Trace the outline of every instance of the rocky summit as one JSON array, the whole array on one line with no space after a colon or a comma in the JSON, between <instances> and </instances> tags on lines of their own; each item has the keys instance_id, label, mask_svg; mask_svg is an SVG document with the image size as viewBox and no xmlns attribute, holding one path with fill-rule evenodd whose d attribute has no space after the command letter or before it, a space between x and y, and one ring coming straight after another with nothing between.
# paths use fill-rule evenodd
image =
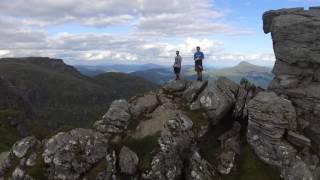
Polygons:
<instances>
[{"instance_id":1,"label":"rocky summit","mask_svg":"<svg viewBox=\"0 0 320 180\"><path fill-rule=\"evenodd\" d=\"M82 180L113 180L118 179L139 180L209 180L213 179L270 180L284 179L289 180L320 180L320 120L320 42L320 8L312 8L308 10L296 8L268 11L263 16L265 33L271 32L277 61L273 70L275 76L267 91L259 88L244 79L238 84L224 77L213 80L201 82L183 80L167 82L162 88L126 100L120 99L113 102L106 113L88 129L80 128L58 133L44 140L39 140L33 136L27 137L15 143L9 151L0 153L0 179L29 180L33 179Z\"/></svg>"}]
</instances>

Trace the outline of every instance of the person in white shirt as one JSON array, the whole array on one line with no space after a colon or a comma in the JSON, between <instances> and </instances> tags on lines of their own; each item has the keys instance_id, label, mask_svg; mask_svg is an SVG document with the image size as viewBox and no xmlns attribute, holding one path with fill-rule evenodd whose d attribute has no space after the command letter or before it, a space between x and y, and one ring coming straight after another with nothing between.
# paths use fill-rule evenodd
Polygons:
<instances>
[{"instance_id":1,"label":"person in white shirt","mask_svg":"<svg viewBox=\"0 0 320 180\"><path fill-rule=\"evenodd\" d=\"M174 65L173 65L175 76L176 74L176 80L180 80L180 74L181 68L182 58L179 54L179 51L176 51L176 55Z\"/></svg>"}]
</instances>

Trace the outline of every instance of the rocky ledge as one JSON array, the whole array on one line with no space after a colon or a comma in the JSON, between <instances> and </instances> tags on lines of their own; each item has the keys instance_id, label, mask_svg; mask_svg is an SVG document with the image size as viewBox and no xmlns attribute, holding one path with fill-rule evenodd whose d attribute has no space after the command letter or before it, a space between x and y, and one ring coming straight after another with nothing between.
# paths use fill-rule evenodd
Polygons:
<instances>
[{"instance_id":1,"label":"rocky ledge","mask_svg":"<svg viewBox=\"0 0 320 180\"><path fill-rule=\"evenodd\" d=\"M227 115L234 112L236 104L238 108L233 119L244 120L247 113L247 103L253 96L256 89L245 80L240 86L224 77L217 80L208 82L171 81L158 90L126 100L117 100L112 103L104 116L94 124L92 129L75 129L68 132L61 132L47 139L41 141L32 136L21 140L14 145L10 151L1 153L0 158L0 177L7 179L98 179L116 179L120 178L129 179L212 179L230 174L236 165L236 160L241 153L240 147L241 137L241 123L230 121L230 125L218 134L213 141L221 142L219 146L214 147L218 152L211 158L204 157L211 153L203 153L205 148L200 148L201 141L212 131L211 127L222 123Z\"/></svg>"}]
</instances>

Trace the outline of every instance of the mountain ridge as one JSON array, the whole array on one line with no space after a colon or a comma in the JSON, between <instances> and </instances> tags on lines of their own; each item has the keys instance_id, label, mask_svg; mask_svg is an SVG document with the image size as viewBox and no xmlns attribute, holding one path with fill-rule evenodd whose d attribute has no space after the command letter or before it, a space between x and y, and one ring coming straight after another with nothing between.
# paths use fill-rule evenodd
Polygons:
<instances>
[{"instance_id":1,"label":"mountain ridge","mask_svg":"<svg viewBox=\"0 0 320 180\"><path fill-rule=\"evenodd\" d=\"M130 76L126 74L101 74L99 78L85 76L73 67L64 63L62 59L57 59L34 57L27 58L10 58L0 59L0 107L5 115L7 110L11 111L15 110L19 114L24 114L22 118L12 119L8 121L5 119L8 128L13 123L21 135L32 133L39 137L44 137L48 133L64 127L87 127L91 125L93 120L100 116L115 98L126 97L128 98L136 94L155 88L155 85L139 77ZM130 89L126 91L126 87Z\"/></svg>"}]
</instances>

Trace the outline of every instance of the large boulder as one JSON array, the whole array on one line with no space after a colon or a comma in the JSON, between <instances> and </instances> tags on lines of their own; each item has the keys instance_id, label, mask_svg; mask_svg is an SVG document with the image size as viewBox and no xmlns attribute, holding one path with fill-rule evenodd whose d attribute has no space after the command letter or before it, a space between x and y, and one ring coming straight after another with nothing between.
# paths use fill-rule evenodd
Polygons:
<instances>
[{"instance_id":1,"label":"large boulder","mask_svg":"<svg viewBox=\"0 0 320 180\"><path fill-rule=\"evenodd\" d=\"M191 156L189 160L187 169L185 172L185 179L188 180L210 180L214 179L215 173L215 172L214 168L210 165L211 164L201 157L199 153L195 151Z\"/></svg>"},{"instance_id":2,"label":"large boulder","mask_svg":"<svg viewBox=\"0 0 320 180\"><path fill-rule=\"evenodd\" d=\"M297 119L297 126L296 131L288 131L286 138L290 143L297 147L305 149L311 145L314 150L320 155L320 115L318 110L320 106L320 83L319 79L320 65L320 45L319 41L320 37L320 7L306 9L302 8L298 8L274 10L264 13L263 17L265 34L271 32L276 60L273 72L275 76L268 89L277 93L277 94L290 100L295 107ZM301 162L296 161L296 168L287 172L284 176L288 179L297 179L301 178L301 171L305 172L305 169Z\"/></svg>"},{"instance_id":3,"label":"large boulder","mask_svg":"<svg viewBox=\"0 0 320 180\"><path fill-rule=\"evenodd\" d=\"M132 150L125 146L123 146L120 151L119 158L119 165L122 173L129 175L133 175L136 173L138 164L139 163L139 159L136 153L132 151Z\"/></svg>"},{"instance_id":4,"label":"large boulder","mask_svg":"<svg viewBox=\"0 0 320 180\"><path fill-rule=\"evenodd\" d=\"M4 176L6 171L11 165L11 153L9 152L4 152L0 153L0 179Z\"/></svg>"},{"instance_id":5,"label":"large boulder","mask_svg":"<svg viewBox=\"0 0 320 180\"><path fill-rule=\"evenodd\" d=\"M236 102L233 111L233 117L237 119L246 119L248 114L247 111L247 107L250 100L254 97L256 89L255 85L252 84L247 80L243 78L240 83L240 86L238 92L236 96Z\"/></svg>"},{"instance_id":6,"label":"large boulder","mask_svg":"<svg viewBox=\"0 0 320 180\"><path fill-rule=\"evenodd\" d=\"M285 132L288 131L294 131L296 128L296 115L295 110L291 102L288 100L278 96L272 92L261 92L249 102L248 108L249 112L247 139L249 143L253 148L258 157L269 164L279 168L286 179L298 180L301 176L305 176L306 179L312 179L311 171L305 166L298 156L297 151L291 144L284 140ZM299 170L299 175L295 175L289 172L294 172L294 170L297 166L306 167L306 168Z\"/></svg>"},{"instance_id":7,"label":"large boulder","mask_svg":"<svg viewBox=\"0 0 320 180\"><path fill-rule=\"evenodd\" d=\"M237 84L226 78L222 77L221 77L216 80L212 81L209 81L209 82L206 88L201 92L196 101L191 104L191 109L196 109L192 107L194 107L203 108L206 112L212 124L214 125L218 124L221 119L228 113L231 111L235 104L236 100L236 95L238 91L239 87Z\"/></svg>"},{"instance_id":8,"label":"large boulder","mask_svg":"<svg viewBox=\"0 0 320 180\"><path fill-rule=\"evenodd\" d=\"M183 176L183 159L182 155L185 149L189 149L193 146L194 135L191 130L192 130L193 124L191 120L186 116L180 113L174 118L166 121L165 126L165 130L161 132L161 136L158 141L160 146L160 152L155 155L152 160L151 166L151 170L147 172L143 175L143 179L162 180L170 180L181 179Z\"/></svg>"},{"instance_id":9,"label":"large boulder","mask_svg":"<svg viewBox=\"0 0 320 180\"><path fill-rule=\"evenodd\" d=\"M277 94L285 96L292 101L296 109L298 117L297 116L298 129L306 131L313 144L312 145L319 148L320 146L320 136L319 132L320 120L320 115L316 109L320 106L320 83L319 79L320 65L320 45L319 41L320 37L320 8L310 8L309 10L305 10L302 8L294 8L292 9L282 9L269 11L263 14L264 26L264 31L267 33L271 32L276 60L273 71L275 77L269 87L269 89L275 91Z\"/></svg>"},{"instance_id":10,"label":"large boulder","mask_svg":"<svg viewBox=\"0 0 320 180\"><path fill-rule=\"evenodd\" d=\"M282 138L286 130L296 130L296 114L295 109L290 101L286 99L279 97L275 93L271 92L261 92L254 98L250 102L248 106L249 111L248 128L248 132L249 138L253 137L256 135L263 138L277 141Z\"/></svg>"},{"instance_id":11,"label":"large boulder","mask_svg":"<svg viewBox=\"0 0 320 180\"><path fill-rule=\"evenodd\" d=\"M175 118L178 113L179 115L179 111L176 110L171 108L167 108L166 105L160 105L151 115L150 113L151 118L147 120L143 121L140 122L136 128L133 137L138 138L143 138L149 136L155 135L157 133L161 132L165 129L165 125L166 121L171 120L169 119Z\"/></svg>"},{"instance_id":12,"label":"large boulder","mask_svg":"<svg viewBox=\"0 0 320 180\"><path fill-rule=\"evenodd\" d=\"M21 158L25 156L28 152L28 150L35 146L40 144L40 142L33 136L29 136L31 137L27 137L17 142L13 145L12 150L13 153L16 157Z\"/></svg>"},{"instance_id":13,"label":"large boulder","mask_svg":"<svg viewBox=\"0 0 320 180\"><path fill-rule=\"evenodd\" d=\"M98 121L93 125L95 129L102 133L111 134L119 134L123 132L127 129L128 124L131 117L129 110L130 105L129 104L126 100L115 100L110 106L110 107L107 113L103 116L102 120Z\"/></svg>"},{"instance_id":14,"label":"large boulder","mask_svg":"<svg viewBox=\"0 0 320 180\"><path fill-rule=\"evenodd\" d=\"M171 80L162 87L165 92L172 93L181 92L185 90L187 88L188 82L187 80Z\"/></svg>"},{"instance_id":15,"label":"large boulder","mask_svg":"<svg viewBox=\"0 0 320 180\"><path fill-rule=\"evenodd\" d=\"M197 97L207 85L208 83L208 81L191 81L188 86L186 90L183 93L183 97L188 103L192 103Z\"/></svg>"},{"instance_id":16,"label":"large boulder","mask_svg":"<svg viewBox=\"0 0 320 180\"><path fill-rule=\"evenodd\" d=\"M141 96L143 97L138 97L133 100L129 103L131 104L130 109L131 114L132 114L137 117L137 116L141 116L140 115L152 112L159 104L156 94L150 94L152 93Z\"/></svg>"},{"instance_id":17,"label":"large boulder","mask_svg":"<svg viewBox=\"0 0 320 180\"><path fill-rule=\"evenodd\" d=\"M101 133L88 129L75 129L69 132L61 132L49 139L45 142L44 151L42 155L45 163L48 168L49 179L79 179L80 177L97 163L105 158L107 153L108 147L108 140Z\"/></svg>"}]
</instances>

